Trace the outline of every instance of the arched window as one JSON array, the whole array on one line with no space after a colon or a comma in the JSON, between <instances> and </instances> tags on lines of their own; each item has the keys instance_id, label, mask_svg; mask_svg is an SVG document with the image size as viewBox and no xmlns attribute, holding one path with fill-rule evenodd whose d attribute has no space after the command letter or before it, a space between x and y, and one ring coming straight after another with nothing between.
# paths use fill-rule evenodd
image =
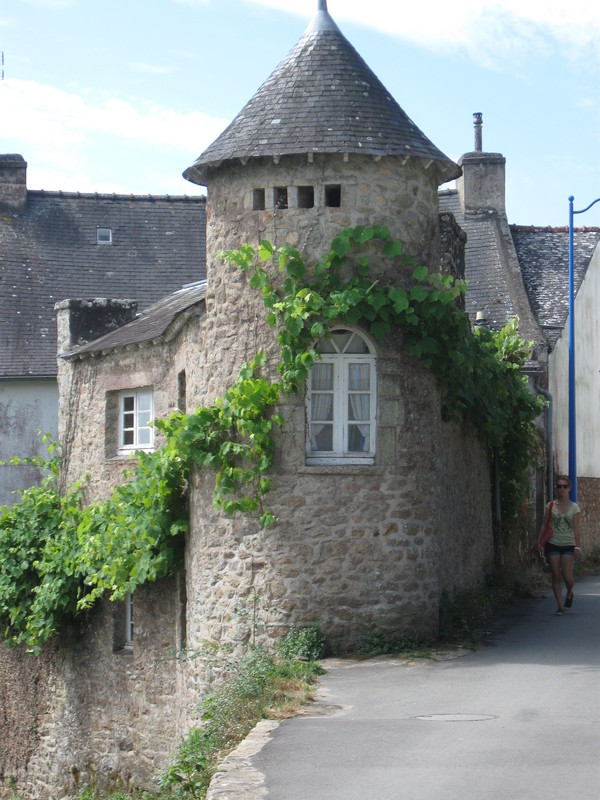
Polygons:
<instances>
[{"instance_id":1,"label":"arched window","mask_svg":"<svg viewBox=\"0 0 600 800\"><path fill-rule=\"evenodd\" d=\"M376 356L373 347L363 335L349 328L336 328L318 344L317 349L321 354L321 359L312 366L308 384L307 399L308 433L307 440L307 463L373 463L375 452L376 372Z\"/></svg>"}]
</instances>

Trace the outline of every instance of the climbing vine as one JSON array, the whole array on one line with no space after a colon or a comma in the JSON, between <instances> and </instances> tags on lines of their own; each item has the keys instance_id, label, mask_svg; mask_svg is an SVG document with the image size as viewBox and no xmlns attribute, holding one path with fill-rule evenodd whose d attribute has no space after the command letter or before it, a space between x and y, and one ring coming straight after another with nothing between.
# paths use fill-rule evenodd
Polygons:
<instances>
[{"instance_id":1,"label":"climbing vine","mask_svg":"<svg viewBox=\"0 0 600 800\"><path fill-rule=\"evenodd\" d=\"M276 249L266 240L256 249L248 245L222 254L220 258L247 273L250 286L261 293L270 326L275 330L281 350L277 381L266 378L267 357L263 351L242 367L237 382L211 405L187 414L177 412L155 423L166 439L164 446L154 453L139 452L125 482L116 487L108 500L83 507L84 478L62 494L59 490L60 449L50 441L48 459L13 459L11 463L29 463L42 467L46 473L41 485L23 491L20 503L0 510L0 622L5 640L37 649L68 620L89 607L104 593L119 600L138 586L171 573L180 562L187 523L187 486L192 465L212 468L216 473L214 500L226 513L256 513L265 528L275 520L263 501L270 488L269 472L274 454L273 427L283 424L275 409L282 395L298 392L319 355L314 346L333 323L362 324L378 340L401 332L404 348L434 373L442 394L444 420L472 423L483 442L498 452L501 463L503 511L506 520L515 514L523 496L534 445L533 422L543 406L529 391L519 371L531 346L517 335L515 320L503 332L471 331L468 319L457 303L465 284L415 265L383 226L358 227L342 231L310 274L299 252L287 246ZM413 270L409 287L390 286L372 276L369 254L376 250L378 263Z\"/></svg>"}]
</instances>

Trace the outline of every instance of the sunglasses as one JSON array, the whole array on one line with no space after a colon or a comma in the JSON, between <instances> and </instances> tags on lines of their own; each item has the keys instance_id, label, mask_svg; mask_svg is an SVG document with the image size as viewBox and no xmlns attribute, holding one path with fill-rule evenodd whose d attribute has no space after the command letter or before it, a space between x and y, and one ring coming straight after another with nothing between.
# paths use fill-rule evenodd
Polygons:
<instances>
[{"instance_id":1,"label":"sunglasses","mask_svg":"<svg viewBox=\"0 0 600 800\"><path fill-rule=\"evenodd\" d=\"M568 485L566 484L557 484L557 488L560 489L568 489Z\"/></svg>"}]
</instances>

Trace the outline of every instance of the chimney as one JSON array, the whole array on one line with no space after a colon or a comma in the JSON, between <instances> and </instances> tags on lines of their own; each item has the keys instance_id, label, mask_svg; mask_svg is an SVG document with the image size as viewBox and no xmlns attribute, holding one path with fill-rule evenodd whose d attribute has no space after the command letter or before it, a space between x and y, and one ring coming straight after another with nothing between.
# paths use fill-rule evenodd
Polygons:
<instances>
[{"instance_id":1,"label":"chimney","mask_svg":"<svg viewBox=\"0 0 600 800\"><path fill-rule=\"evenodd\" d=\"M506 160L501 153L484 153L482 147L482 113L477 112L473 114L474 128L474 151L463 155L458 162L464 174L456 180L456 185L463 213L474 212L494 212L505 215L505 166Z\"/></svg>"},{"instance_id":2,"label":"chimney","mask_svg":"<svg viewBox=\"0 0 600 800\"><path fill-rule=\"evenodd\" d=\"M475 139L474 152L482 152L482 124L483 126L482 116L483 116L481 112L477 112L473 114L474 121L475 135Z\"/></svg>"},{"instance_id":3,"label":"chimney","mask_svg":"<svg viewBox=\"0 0 600 800\"><path fill-rule=\"evenodd\" d=\"M27 164L22 156L17 154L8 154L4 155L0 155L0 207L6 209L18 209L22 208L26 205L27 195L26 174Z\"/></svg>"},{"instance_id":4,"label":"chimney","mask_svg":"<svg viewBox=\"0 0 600 800\"><path fill-rule=\"evenodd\" d=\"M83 345L100 337L136 319L138 305L136 301L128 300L116 300L100 298L86 300L82 299L69 299L58 302L54 306L57 322L57 351L59 356L78 346Z\"/></svg>"}]
</instances>

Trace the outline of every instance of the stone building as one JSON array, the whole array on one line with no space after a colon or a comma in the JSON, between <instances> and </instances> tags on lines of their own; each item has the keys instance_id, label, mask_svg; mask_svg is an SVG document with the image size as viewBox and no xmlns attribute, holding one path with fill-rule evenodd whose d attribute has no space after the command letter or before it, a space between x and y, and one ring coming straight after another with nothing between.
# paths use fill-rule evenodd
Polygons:
<instances>
[{"instance_id":1,"label":"stone building","mask_svg":"<svg viewBox=\"0 0 600 800\"><path fill-rule=\"evenodd\" d=\"M63 632L32 666L20 651L1 651L2 723L12 734L0 761L2 776L15 775L20 794L28 798L63 798L83 784L148 787L187 729L204 681L203 661L190 655L201 651L204 641L236 647L251 635L243 609L258 595L267 618L265 641L294 626L320 622L334 651L342 652L363 643L371 632L428 638L436 635L441 595L480 583L493 561L489 456L470 429L442 422L440 395L432 374L404 351L401 338L393 333L377 343L361 325L353 328L333 323L320 361L301 395L286 398L278 409L285 422L278 433L269 504L278 522L265 531L253 517L230 517L213 507L214 475L198 469L189 488L190 529L185 542L185 570L158 583L141 587L126 603L101 602L87 618ZM463 270L464 235L447 215L440 217L438 187L461 172L410 120L338 29L323 1L301 39L226 130L184 174L189 179L207 186L207 279L159 301L129 323L85 345L77 345L76 330L95 303L72 300L58 304L60 425L68 481L91 472L88 499L107 496L135 449L151 449L161 444L148 422L172 411L210 403L235 381L240 367L262 348L273 357L277 346L259 297L245 278L216 259L217 251L264 239L296 247L312 265L338 232L358 224L384 224L417 261L432 270ZM375 275L400 287L411 284L410 267L371 258ZM106 313L127 314L127 306L117 302L103 306ZM20 673L19 691L11 692L11 676Z\"/></svg>"}]
</instances>

